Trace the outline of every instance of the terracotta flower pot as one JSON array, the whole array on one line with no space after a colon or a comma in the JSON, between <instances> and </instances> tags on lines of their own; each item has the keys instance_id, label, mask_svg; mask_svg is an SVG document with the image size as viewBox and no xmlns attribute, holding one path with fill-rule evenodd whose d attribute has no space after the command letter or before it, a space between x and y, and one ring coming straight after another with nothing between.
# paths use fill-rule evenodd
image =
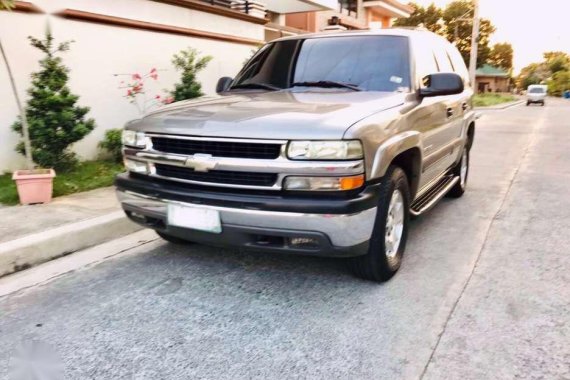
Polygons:
<instances>
[{"instance_id":1,"label":"terracotta flower pot","mask_svg":"<svg viewBox=\"0 0 570 380\"><path fill-rule=\"evenodd\" d=\"M54 169L37 169L35 170L19 170L14 172L12 178L16 183L20 201L22 205L41 203L48 203L52 200L53 179L56 175Z\"/></svg>"}]
</instances>

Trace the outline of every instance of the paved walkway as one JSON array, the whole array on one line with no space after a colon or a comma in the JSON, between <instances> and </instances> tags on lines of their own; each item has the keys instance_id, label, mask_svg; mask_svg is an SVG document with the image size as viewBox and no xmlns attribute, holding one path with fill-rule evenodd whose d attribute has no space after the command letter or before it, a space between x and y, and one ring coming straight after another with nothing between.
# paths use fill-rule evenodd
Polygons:
<instances>
[{"instance_id":1,"label":"paved walkway","mask_svg":"<svg viewBox=\"0 0 570 380\"><path fill-rule=\"evenodd\" d=\"M16 206L0 208L0 243L13 240L34 233L40 232L66 224L76 222L111 213L120 209L113 187L109 187L67 196L55 198L50 204L23 206Z\"/></svg>"}]
</instances>

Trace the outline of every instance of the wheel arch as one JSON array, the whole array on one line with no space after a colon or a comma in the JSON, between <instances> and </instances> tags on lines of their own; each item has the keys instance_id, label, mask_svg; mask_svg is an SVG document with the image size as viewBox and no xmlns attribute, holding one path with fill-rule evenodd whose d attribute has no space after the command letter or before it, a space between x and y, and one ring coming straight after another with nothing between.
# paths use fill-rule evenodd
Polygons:
<instances>
[{"instance_id":1,"label":"wheel arch","mask_svg":"<svg viewBox=\"0 0 570 380\"><path fill-rule=\"evenodd\" d=\"M377 150L372 167L370 179L375 179L383 177L390 165L397 165L406 173L409 183L412 200L417 192L420 181L422 161L422 154L420 133L416 131L409 131L392 137L384 142Z\"/></svg>"}]
</instances>

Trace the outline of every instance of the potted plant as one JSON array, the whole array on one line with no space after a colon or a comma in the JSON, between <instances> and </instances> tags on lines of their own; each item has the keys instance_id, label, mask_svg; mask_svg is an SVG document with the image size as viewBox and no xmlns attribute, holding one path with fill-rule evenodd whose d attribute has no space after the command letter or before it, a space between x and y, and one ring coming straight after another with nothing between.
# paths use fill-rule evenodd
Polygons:
<instances>
[{"instance_id":1,"label":"potted plant","mask_svg":"<svg viewBox=\"0 0 570 380\"><path fill-rule=\"evenodd\" d=\"M29 37L31 45L46 55L40 61L41 70L32 74L32 84L28 92L30 97L25 110L21 107L13 80L12 84L17 101L20 107L20 117L11 128L22 136L22 140L15 149L26 156L27 169L14 171L13 177L17 186L21 204L47 203L51 201L55 169L64 171L73 168L77 161L74 153L69 150L70 145L80 140L94 129L96 123L91 119L85 119L85 115L89 112L89 108L76 106L79 97L71 93L67 85L69 71L62 63L61 58L56 55L69 49L70 41L56 45L48 26L44 40Z\"/></svg>"},{"instance_id":2,"label":"potted plant","mask_svg":"<svg viewBox=\"0 0 570 380\"><path fill-rule=\"evenodd\" d=\"M13 179L16 183L21 204L40 203L50 202L52 194L52 183L55 172L51 169L44 169L36 170L32 156L31 144L29 136L29 129L26 114L21 104L9 62L1 41L0 42L0 51L6 67L19 112L20 118L27 170L18 170L13 173ZM14 5L13 1L0 1L0 10L5 9L10 10Z\"/></svg>"}]
</instances>

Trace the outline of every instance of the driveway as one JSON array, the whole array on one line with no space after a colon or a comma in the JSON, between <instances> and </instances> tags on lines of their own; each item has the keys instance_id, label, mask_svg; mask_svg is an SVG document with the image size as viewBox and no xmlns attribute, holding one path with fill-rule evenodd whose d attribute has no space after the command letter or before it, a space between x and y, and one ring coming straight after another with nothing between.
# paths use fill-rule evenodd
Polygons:
<instances>
[{"instance_id":1,"label":"driveway","mask_svg":"<svg viewBox=\"0 0 570 380\"><path fill-rule=\"evenodd\" d=\"M68 274L54 281L0 299L0 378L5 373L19 343L34 341L50 345L63 363L68 379L420 379L570 379L570 180L570 102L551 100L546 107L519 106L500 111L487 111L478 122L468 192L459 200L446 199L428 214L413 222L404 265L395 278L382 286L353 278L341 260L238 252L196 245L183 247L154 242L133 254L125 254L89 269Z\"/></svg>"}]
</instances>

